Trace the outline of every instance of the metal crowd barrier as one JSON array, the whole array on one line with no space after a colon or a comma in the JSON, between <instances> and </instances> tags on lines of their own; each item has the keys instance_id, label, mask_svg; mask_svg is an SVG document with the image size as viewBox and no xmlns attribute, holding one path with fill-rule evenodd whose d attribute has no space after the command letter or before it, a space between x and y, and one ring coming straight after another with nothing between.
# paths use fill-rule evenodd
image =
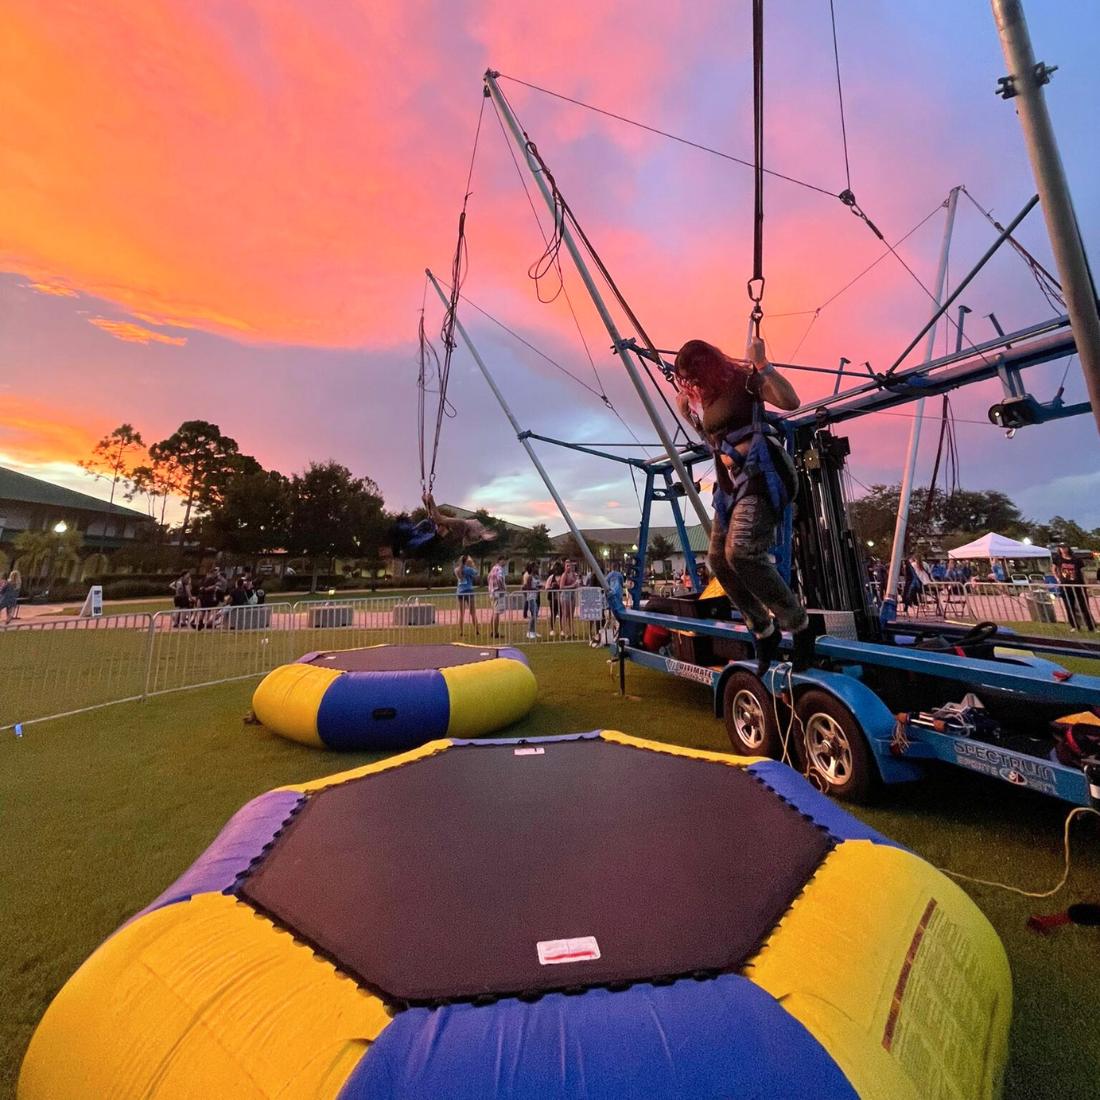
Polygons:
<instances>
[{"instance_id":1,"label":"metal crowd barrier","mask_svg":"<svg viewBox=\"0 0 1100 1100\"><path fill-rule=\"evenodd\" d=\"M917 600L906 610L899 603L899 613L967 622L990 621L1006 625L1041 624L1059 630L1091 631L1100 626L1100 584L1075 585L1046 582L1011 583L938 581L925 584Z\"/></svg>"},{"instance_id":2,"label":"metal crowd barrier","mask_svg":"<svg viewBox=\"0 0 1100 1100\"><path fill-rule=\"evenodd\" d=\"M394 596L167 611L86 618L41 618L0 628L0 729L160 694L259 676L308 652L383 644L462 642L490 647L592 641L607 614L602 590L595 588L528 594L513 588L500 599L491 599L484 588L467 597L445 592L410 598Z\"/></svg>"}]
</instances>

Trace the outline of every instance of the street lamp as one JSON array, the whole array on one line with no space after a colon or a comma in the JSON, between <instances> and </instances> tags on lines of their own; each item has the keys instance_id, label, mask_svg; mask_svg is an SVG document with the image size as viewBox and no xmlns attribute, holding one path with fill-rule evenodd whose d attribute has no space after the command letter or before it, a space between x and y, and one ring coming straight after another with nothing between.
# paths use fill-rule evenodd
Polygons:
<instances>
[{"instance_id":1,"label":"street lamp","mask_svg":"<svg viewBox=\"0 0 1100 1100\"><path fill-rule=\"evenodd\" d=\"M57 538L51 546L47 566L45 579L47 586L51 583L54 564L57 553L60 548L61 537L68 531L68 524L62 519L55 524L52 529Z\"/></svg>"},{"instance_id":2,"label":"street lamp","mask_svg":"<svg viewBox=\"0 0 1100 1100\"><path fill-rule=\"evenodd\" d=\"M868 539L866 543L867 547L869 548L873 548L875 544L874 540Z\"/></svg>"},{"instance_id":3,"label":"street lamp","mask_svg":"<svg viewBox=\"0 0 1100 1100\"><path fill-rule=\"evenodd\" d=\"M1025 536L1022 541L1024 545L1032 545L1032 540L1030 536Z\"/></svg>"}]
</instances>

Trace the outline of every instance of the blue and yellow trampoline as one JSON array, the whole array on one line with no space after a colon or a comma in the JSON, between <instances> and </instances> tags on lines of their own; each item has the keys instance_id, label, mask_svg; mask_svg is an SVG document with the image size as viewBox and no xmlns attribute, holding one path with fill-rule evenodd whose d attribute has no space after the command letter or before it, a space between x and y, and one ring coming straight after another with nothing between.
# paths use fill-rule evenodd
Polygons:
<instances>
[{"instance_id":1,"label":"blue and yellow trampoline","mask_svg":"<svg viewBox=\"0 0 1100 1100\"><path fill-rule=\"evenodd\" d=\"M207 1097L364 1100L534 1100L722 1097L915 1100L936 1096L985 1100L998 1094L1012 1009L1005 951L989 923L962 890L928 864L847 815L781 763L670 747L606 730L561 738L435 742L376 764L262 795L242 809L184 876L102 945L58 993L32 1038L20 1078L20 1100Z\"/></svg>"},{"instance_id":2,"label":"blue and yellow trampoline","mask_svg":"<svg viewBox=\"0 0 1100 1100\"><path fill-rule=\"evenodd\" d=\"M499 730L527 715L535 701L538 686L523 654L519 649L457 644L431 645L380 645L355 649L308 653L297 662L274 669L258 686L253 697L253 712L259 721L273 732L308 745L335 749L404 750L443 736L472 737Z\"/></svg>"}]
</instances>

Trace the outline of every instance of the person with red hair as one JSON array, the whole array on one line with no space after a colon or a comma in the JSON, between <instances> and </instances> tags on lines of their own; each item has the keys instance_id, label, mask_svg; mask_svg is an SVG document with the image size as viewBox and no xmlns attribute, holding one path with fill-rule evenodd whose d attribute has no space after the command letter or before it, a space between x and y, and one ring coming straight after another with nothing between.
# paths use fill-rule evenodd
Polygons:
<instances>
[{"instance_id":1,"label":"person with red hair","mask_svg":"<svg viewBox=\"0 0 1100 1100\"><path fill-rule=\"evenodd\" d=\"M702 434L715 454L714 516L707 560L712 571L756 638L758 673L762 677L779 652L782 629L794 631L796 664L806 664L813 648L805 608L777 571L769 552L775 541L775 528L796 491L797 477L792 459L763 415L764 402L789 412L800 406L797 392L766 358L763 340L752 340L749 361L735 359L703 340L690 340L678 351L674 366L680 411Z\"/></svg>"}]
</instances>

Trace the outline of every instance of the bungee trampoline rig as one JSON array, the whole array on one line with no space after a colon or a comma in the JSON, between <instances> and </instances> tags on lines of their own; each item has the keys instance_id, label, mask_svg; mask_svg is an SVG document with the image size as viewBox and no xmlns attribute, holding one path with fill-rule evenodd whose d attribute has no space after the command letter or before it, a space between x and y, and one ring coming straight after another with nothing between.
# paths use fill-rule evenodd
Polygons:
<instances>
[{"instance_id":1,"label":"bungee trampoline rig","mask_svg":"<svg viewBox=\"0 0 1100 1100\"><path fill-rule=\"evenodd\" d=\"M715 460L711 447L692 438L653 375L656 368L674 386L672 368L646 333L564 198L542 154L516 117L494 70L485 74L484 93L527 168L552 215L553 231L546 250L566 248L659 437L664 455L647 459L538 434L521 426L457 314L463 275L461 234L450 287L425 273L448 311L443 336L449 354L458 339L466 344L606 595L619 632L612 647L624 686L626 661L706 684L736 751L790 761L827 793L856 801L869 798L880 785L917 780L933 760L956 765L1081 806L1100 806L1100 761L1085 754L1067 764L1056 758L1053 723L1092 725L1100 714L1100 677L1066 671L1052 657L1100 657L1100 645L1013 632L989 623L973 627L941 622L897 622L892 601L873 598L862 551L848 518L844 476L850 442L835 429L846 422L994 379L1000 379L1004 398L990 409L990 422L1010 430L1100 410L1100 325L1095 294L1041 92L1051 71L1035 63L1019 3L993 0L1005 54L1014 75L1001 81L1000 95L1017 99L1039 192L1013 218L951 294L944 297L946 257L959 186L941 203L947 213L939 286L932 315L891 366L841 390L851 371L776 362L779 371L807 371L835 377L834 393L769 420L799 471L797 495L778 526L774 555L779 571L802 595L815 634L812 663L797 671L785 660L756 675L754 638L713 583L704 592L688 537L686 510L709 532L709 514L700 499L696 468ZM644 482L637 552L629 581L620 572L605 573L533 446L536 441L597 457L624 467ZM964 306L954 322L947 313L986 262L1009 242L1056 293L1065 313L975 344L963 334ZM694 591L674 600L645 599L646 551L655 503L668 503ZM1075 404L1035 398L1025 383L1028 369L1077 354L1094 400ZM754 272L748 286L752 307L750 334L759 331L763 297L761 39L758 24L755 45L757 148ZM1019 245L1012 233L1041 200L1062 285ZM946 315L957 331L955 352L933 358L937 322ZM590 263L635 330L631 337L620 333ZM856 201L850 185L836 197L895 252ZM647 627L668 632L672 651L657 652L643 644ZM923 338L927 341L923 363L903 365ZM658 399L677 426L670 433Z\"/></svg>"}]
</instances>

